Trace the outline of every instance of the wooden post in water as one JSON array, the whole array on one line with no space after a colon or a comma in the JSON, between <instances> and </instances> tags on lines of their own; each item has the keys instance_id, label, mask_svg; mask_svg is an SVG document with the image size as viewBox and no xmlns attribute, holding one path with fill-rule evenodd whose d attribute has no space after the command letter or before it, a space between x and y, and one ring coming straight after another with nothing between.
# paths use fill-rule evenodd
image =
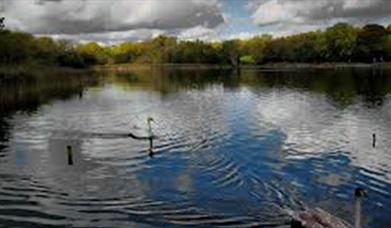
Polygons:
<instances>
[{"instance_id":1,"label":"wooden post in water","mask_svg":"<svg viewBox=\"0 0 391 228\"><path fill-rule=\"evenodd\" d=\"M153 155L153 137L150 137L149 140L149 156L152 157Z\"/></svg>"},{"instance_id":2,"label":"wooden post in water","mask_svg":"<svg viewBox=\"0 0 391 228\"><path fill-rule=\"evenodd\" d=\"M372 136L373 139L372 144L373 148L377 147L376 146L376 135L374 132Z\"/></svg>"},{"instance_id":3,"label":"wooden post in water","mask_svg":"<svg viewBox=\"0 0 391 228\"><path fill-rule=\"evenodd\" d=\"M67 147L67 155L68 165L73 165L73 155L72 148L69 144Z\"/></svg>"}]
</instances>

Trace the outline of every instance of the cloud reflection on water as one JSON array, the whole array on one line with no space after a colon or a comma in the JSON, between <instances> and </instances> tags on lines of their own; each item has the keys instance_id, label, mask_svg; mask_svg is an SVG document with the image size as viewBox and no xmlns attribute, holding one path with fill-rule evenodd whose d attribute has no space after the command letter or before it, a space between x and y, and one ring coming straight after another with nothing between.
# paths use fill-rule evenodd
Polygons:
<instances>
[{"instance_id":1,"label":"cloud reflection on water","mask_svg":"<svg viewBox=\"0 0 391 228\"><path fill-rule=\"evenodd\" d=\"M53 192L60 193L60 197L45 205L57 214L90 225L100 216L106 216L100 224L107 224L113 217L142 224L150 222L155 226L169 223L206 225L233 224L283 224L287 217L281 205L295 207L299 199L331 211L341 208L348 212L352 189L360 184L372 190L371 200L365 207L366 212L372 210L376 228L388 222L383 207L389 203L390 170L387 150L390 145L390 83L385 75L374 78L369 74L358 75L353 72L329 72L317 76L310 72L289 72L285 74L243 71L238 75L228 71L202 71L162 69L122 73L110 73L100 86L86 89L82 98L75 97L41 106L32 116L24 113L12 114L13 119L7 122L11 127L3 130L10 131L4 166L0 167L0 172L26 175ZM99 133L108 135L132 130L140 134L145 134L146 120L150 116L154 118L153 131L159 137L154 143L156 155L151 159L147 153L148 143L126 138L99 137ZM66 163L65 147L72 144L75 154L75 166L69 167ZM372 148L371 137L374 130L378 136L377 148ZM76 207L82 215L68 212ZM349 213L342 213L341 217L348 218ZM27 182L32 186L37 183ZM47 202L39 198L39 202ZM339 202L334 205L329 202Z\"/></svg>"}]
</instances>

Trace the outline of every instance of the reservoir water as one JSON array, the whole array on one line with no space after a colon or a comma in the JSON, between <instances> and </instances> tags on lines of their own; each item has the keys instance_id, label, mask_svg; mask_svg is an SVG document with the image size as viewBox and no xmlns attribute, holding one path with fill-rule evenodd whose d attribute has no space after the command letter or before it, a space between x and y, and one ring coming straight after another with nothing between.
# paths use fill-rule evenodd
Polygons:
<instances>
[{"instance_id":1,"label":"reservoir water","mask_svg":"<svg viewBox=\"0 0 391 228\"><path fill-rule=\"evenodd\" d=\"M353 190L361 186L369 191L363 203L363 223L365 227L389 227L391 223L391 70L372 69L272 71L249 69L239 71L153 67L121 72L107 72L96 75L54 75L18 82L8 82L1 85L0 100L0 227L178 227L186 225L205 227L215 226L234 227L289 227L289 212L304 207L318 207L352 223ZM148 136L148 117L153 117L152 132L156 136L151 149L149 140L139 140L126 136L129 132L138 136ZM67 145L72 147L73 165L67 163ZM372 134L377 134L374 146Z\"/></svg>"}]
</instances>

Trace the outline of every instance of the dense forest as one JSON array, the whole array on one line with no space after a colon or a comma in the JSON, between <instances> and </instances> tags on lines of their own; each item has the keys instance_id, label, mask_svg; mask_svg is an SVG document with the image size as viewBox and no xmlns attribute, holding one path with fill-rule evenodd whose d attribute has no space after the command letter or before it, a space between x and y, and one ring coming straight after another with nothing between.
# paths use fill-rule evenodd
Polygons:
<instances>
[{"instance_id":1,"label":"dense forest","mask_svg":"<svg viewBox=\"0 0 391 228\"><path fill-rule=\"evenodd\" d=\"M386 29L383 25L371 24L359 28L345 23L339 23L322 31L314 31L284 37L274 38L269 35L262 35L243 40L236 39L219 42L207 42L199 40L193 41L185 41L162 35L150 40L139 42L126 42L110 46L103 46L95 42L80 44L64 40L57 40L47 37L37 37L26 33L6 30L3 17L0 21L0 65L18 64L32 62L39 64L65 66L79 68L100 64L147 63L158 64L171 63L176 64L185 63L208 64L227 64L235 66L241 64L261 64L279 62L319 63L328 62L376 62L391 61L391 24Z\"/></svg>"}]
</instances>

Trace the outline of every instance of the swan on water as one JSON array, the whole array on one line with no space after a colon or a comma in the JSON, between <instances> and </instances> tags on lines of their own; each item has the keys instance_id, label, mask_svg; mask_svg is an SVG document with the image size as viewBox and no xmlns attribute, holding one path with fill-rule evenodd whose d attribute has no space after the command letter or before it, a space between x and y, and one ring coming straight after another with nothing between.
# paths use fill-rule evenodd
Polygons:
<instances>
[{"instance_id":1,"label":"swan on water","mask_svg":"<svg viewBox=\"0 0 391 228\"><path fill-rule=\"evenodd\" d=\"M152 138L153 136L151 122L154 122L154 119L152 117L148 117L147 121L148 127L148 134L149 138Z\"/></svg>"},{"instance_id":2,"label":"swan on water","mask_svg":"<svg viewBox=\"0 0 391 228\"><path fill-rule=\"evenodd\" d=\"M291 226L293 228L350 228L354 227L355 228L361 228L361 205L362 199L366 194L366 190L362 188L357 188L354 193L354 226L343 220L330 214L327 212L319 208L312 209L307 209L303 211L296 213L294 212L292 217Z\"/></svg>"},{"instance_id":3,"label":"swan on water","mask_svg":"<svg viewBox=\"0 0 391 228\"><path fill-rule=\"evenodd\" d=\"M152 128L152 124L150 123L154 122L154 119L152 117L148 117L147 120L148 131L147 129L148 135L146 136L138 136L132 133L129 133L128 136L134 139L141 140L148 140L153 139L156 137L153 135Z\"/></svg>"}]
</instances>

